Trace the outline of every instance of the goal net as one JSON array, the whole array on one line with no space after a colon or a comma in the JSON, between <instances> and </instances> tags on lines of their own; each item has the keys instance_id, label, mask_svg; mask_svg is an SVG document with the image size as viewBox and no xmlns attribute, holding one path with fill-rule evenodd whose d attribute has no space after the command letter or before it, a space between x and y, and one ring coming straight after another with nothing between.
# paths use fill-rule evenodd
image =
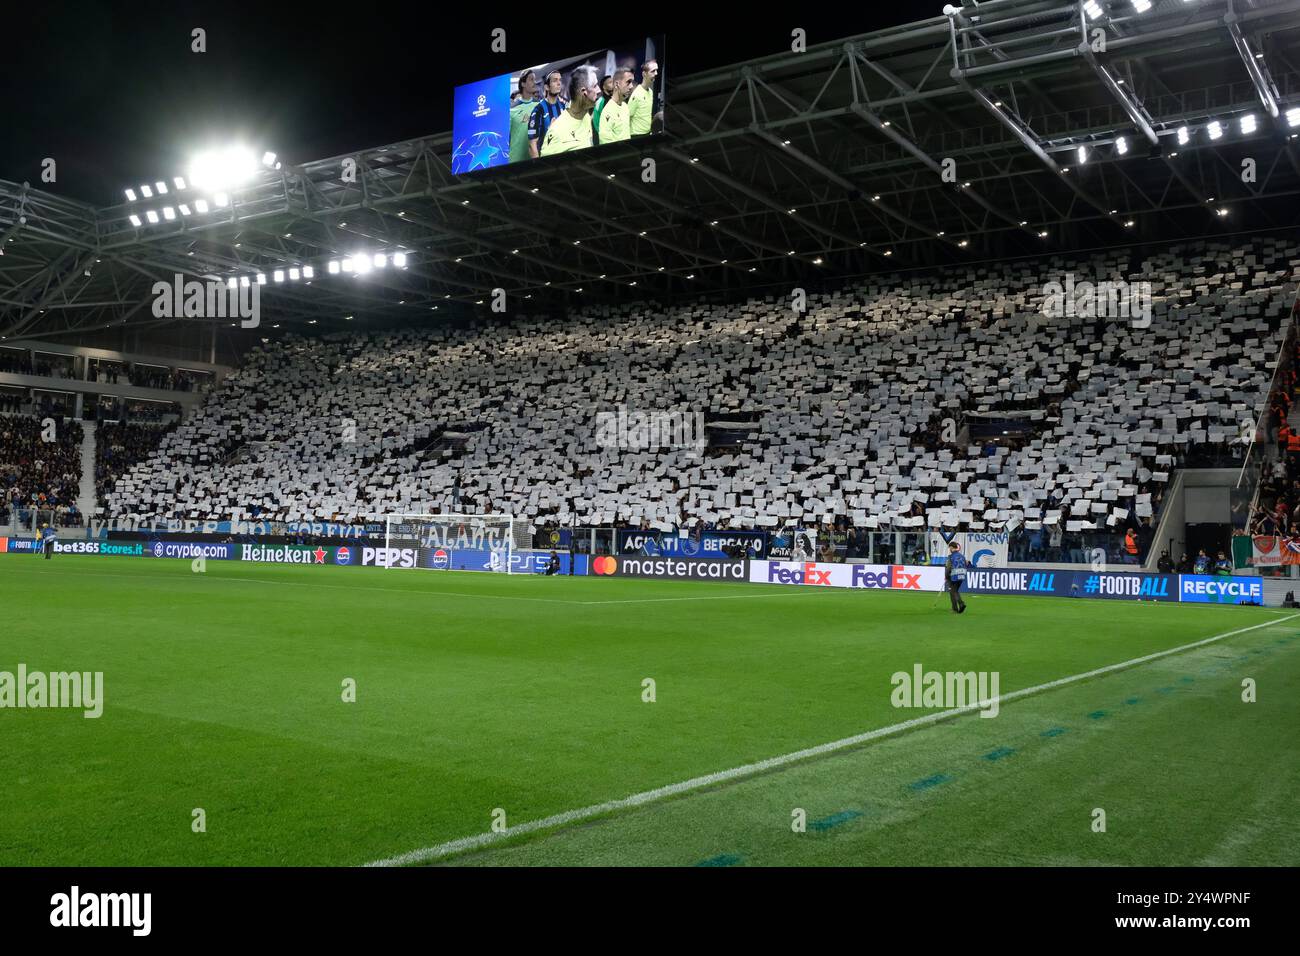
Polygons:
<instances>
[{"instance_id":1,"label":"goal net","mask_svg":"<svg viewBox=\"0 0 1300 956\"><path fill-rule=\"evenodd\" d=\"M416 561L389 560L384 562L385 567L415 567L443 570L468 570L515 573L515 554L532 546L527 523L508 515L429 514L425 515L394 514L385 516L385 547L389 556L411 548L417 552Z\"/></svg>"}]
</instances>

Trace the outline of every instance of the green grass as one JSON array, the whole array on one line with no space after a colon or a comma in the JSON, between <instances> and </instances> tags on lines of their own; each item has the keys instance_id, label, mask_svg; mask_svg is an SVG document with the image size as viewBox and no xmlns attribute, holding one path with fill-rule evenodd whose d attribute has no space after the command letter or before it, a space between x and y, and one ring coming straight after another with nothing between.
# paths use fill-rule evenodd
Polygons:
<instances>
[{"instance_id":1,"label":"green grass","mask_svg":"<svg viewBox=\"0 0 1300 956\"><path fill-rule=\"evenodd\" d=\"M488 831L497 807L513 826L898 723L926 712L892 707L890 675L920 662L927 670L998 671L1003 694L1283 616L1277 610L973 595L969 614L957 619L928 595L729 585L208 562L204 575L179 560L0 557L0 669L104 671L106 704L100 720L61 710L0 710L0 865L361 864ZM458 864L1295 864L1300 861L1299 618L1004 704L996 720L966 716L575 825L509 839L445 861ZM1241 679L1257 680L1259 702L1241 703ZM192 809L206 811L207 833L191 832ZM340 700L345 677L357 681L357 703ZM795 808L807 811L807 833L790 830ZM1105 834L1089 827L1098 806L1108 814ZM642 702L643 679L656 681L656 703Z\"/></svg>"}]
</instances>

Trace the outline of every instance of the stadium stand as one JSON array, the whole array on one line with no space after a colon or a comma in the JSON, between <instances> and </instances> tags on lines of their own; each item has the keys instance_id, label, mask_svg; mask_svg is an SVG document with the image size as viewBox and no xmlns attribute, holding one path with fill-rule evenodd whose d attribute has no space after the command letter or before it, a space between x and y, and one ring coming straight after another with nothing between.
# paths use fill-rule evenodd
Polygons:
<instances>
[{"instance_id":1,"label":"stadium stand","mask_svg":"<svg viewBox=\"0 0 1300 956\"><path fill-rule=\"evenodd\" d=\"M83 524L83 517L76 505L81 471L81 449L83 434L81 423L70 420L56 420L55 441L44 442L42 420L33 416L0 415L0 501L4 512L0 521L7 520L11 512L52 512L56 524L67 526Z\"/></svg>"},{"instance_id":2,"label":"stadium stand","mask_svg":"<svg viewBox=\"0 0 1300 956\"><path fill-rule=\"evenodd\" d=\"M144 458L155 449L168 429L124 422L106 422L99 425L96 432L95 461L95 484L97 500L102 504L106 490L131 466Z\"/></svg>"},{"instance_id":3,"label":"stadium stand","mask_svg":"<svg viewBox=\"0 0 1300 956\"><path fill-rule=\"evenodd\" d=\"M1172 471L1190 461L1241 461L1241 426L1262 407L1289 318L1290 289L1300 256L1296 241L1261 238L976 266L937 275L880 277L840 291L812 295L802 316L775 296L739 304L601 309L559 322L527 320L287 341L251 352L244 366L147 458L130 468L105 496L105 513L349 520L382 512L453 510L452 479L461 475L460 508L513 513L535 522L627 523L669 527L694 521L767 528L795 519L841 518L860 528L1025 529L1024 553L1070 550L1062 534L1138 531L1144 556L1163 489ZM597 446L595 416L617 409L705 413L709 421L753 423L727 447L630 450ZM1067 275L1151 281L1151 321L1044 316L1044 284ZM961 425L978 415L1017 415L1031 432L1008 444L958 446L940 439L945 418Z\"/></svg>"}]
</instances>

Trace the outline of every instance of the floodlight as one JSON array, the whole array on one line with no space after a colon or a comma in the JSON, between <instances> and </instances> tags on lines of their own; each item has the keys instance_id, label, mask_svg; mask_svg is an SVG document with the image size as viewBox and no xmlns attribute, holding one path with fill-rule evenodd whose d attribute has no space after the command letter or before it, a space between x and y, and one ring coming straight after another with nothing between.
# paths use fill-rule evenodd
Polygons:
<instances>
[{"instance_id":1,"label":"floodlight","mask_svg":"<svg viewBox=\"0 0 1300 956\"><path fill-rule=\"evenodd\" d=\"M295 267L289 269L289 278L294 281L298 281L301 277L300 270Z\"/></svg>"},{"instance_id":2,"label":"floodlight","mask_svg":"<svg viewBox=\"0 0 1300 956\"><path fill-rule=\"evenodd\" d=\"M173 180L176 190L183 190L187 188L185 179L180 176L176 176Z\"/></svg>"},{"instance_id":3,"label":"floodlight","mask_svg":"<svg viewBox=\"0 0 1300 956\"><path fill-rule=\"evenodd\" d=\"M277 283L282 283L284 280L284 270L276 269L273 274L274 281Z\"/></svg>"},{"instance_id":4,"label":"floodlight","mask_svg":"<svg viewBox=\"0 0 1300 956\"><path fill-rule=\"evenodd\" d=\"M331 260L328 264L328 270L329 274L338 274L340 270L339 262L335 260Z\"/></svg>"},{"instance_id":5,"label":"floodlight","mask_svg":"<svg viewBox=\"0 0 1300 956\"><path fill-rule=\"evenodd\" d=\"M164 195L168 193L168 189L166 183L162 181L157 181L155 184L155 189L159 195Z\"/></svg>"},{"instance_id":6,"label":"floodlight","mask_svg":"<svg viewBox=\"0 0 1300 956\"><path fill-rule=\"evenodd\" d=\"M1245 114L1240 121L1240 131L1244 134L1251 134L1255 132L1257 127L1256 118L1254 114Z\"/></svg>"},{"instance_id":7,"label":"floodlight","mask_svg":"<svg viewBox=\"0 0 1300 956\"><path fill-rule=\"evenodd\" d=\"M207 151L195 157L189 169L189 182L196 188L206 190L224 190L241 184L253 176L258 168L255 155L250 149L240 146L232 146L220 151Z\"/></svg>"},{"instance_id":8,"label":"floodlight","mask_svg":"<svg viewBox=\"0 0 1300 956\"><path fill-rule=\"evenodd\" d=\"M1086 146L1079 146L1077 150L1078 163L1081 165L1084 164L1088 161L1088 151Z\"/></svg>"},{"instance_id":9,"label":"floodlight","mask_svg":"<svg viewBox=\"0 0 1300 956\"><path fill-rule=\"evenodd\" d=\"M173 221L176 217L175 211L173 207L167 206L162 209L164 218L168 221Z\"/></svg>"},{"instance_id":10,"label":"floodlight","mask_svg":"<svg viewBox=\"0 0 1300 956\"><path fill-rule=\"evenodd\" d=\"M1189 141L1190 135L1188 127L1184 125L1179 128L1177 132L1177 141L1179 145L1186 145Z\"/></svg>"},{"instance_id":11,"label":"floodlight","mask_svg":"<svg viewBox=\"0 0 1300 956\"><path fill-rule=\"evenodd\" d=\"M374 254L373 261L375 268L385 268L387 264L387 257L382 254Z\"/></svg>"},{"instance_id":12,"label":"floodlight","mask_svg":"<svg viewBox=\"0 0 1300 956\"><path fill-rule=\"evenodd\" d=\"M314 278L314 268L309 265L302 268L302 274L304 278L309 279Z\"/></svg>"},{"instance_id":13,"label":"floodlight","mask_svg":"<svg viewBox=\"0 0 1300 956\"><path fill-rule=\"evenodd\" d=\"M227 194L223 192L217 192L213 198L213 202L216 207L223 207L228 206L229 198Z\"/></svg>"},{"instance_id":14,"label":"floodlight","mask_svg":"<svg viewBox=\"0 0 1300 956\"><path fill-rule=\"evenodd\" d=\"M137 196L134 190L127 188L125 190L125 194L128 201L133 202L137 201Z\"/></svg>"},{"instance_id":15,"label":"floodlight","mask_svg":"<svg viewBox=\"0 0 1300 956\"><path fill-rule=\"evenodd\" d=\"M209 212L209 207L206 200L200 198L195 201L195 208L198 213L203 214Z\"/></svg>"},{"instance_id":16,"label":"floodlight","mask_svg":"<svg viewBox=\"0 0 1300 956\"><path fill-rule=\"evenodd\" d=\"M143 224L139 216L134 214L129 215L129 219L133 227L139 228Z\"/></svg>"},{"instance_id":17,"label":"floodlight","mask_svg":"<svg viewBox=\"0 0 1300 956\"><path fill-rule=\"evenodd\" d=\"M1128 145L1125 137L1122 136L1117 138L1116 143L1117 152L1121 155L1125 155L1128 151Z\"/></svg>"},{"instance_id":18,"label":"floodlight","mask_svg":"<svg viewBox=\"0 0 1300 956\"><path fill-rule=\"evenodd\" d=\"M362 254L355 258L355 269L358 274L366 274L372 270L372 261L368 255Z\"/></svg>"},{"instance_id":19,"label":"floodlight","mask_svg":"<svg viewBox=\"0 0 1300 956\"><path fill-rule=\"evenodd\" d=\"M256 278L258 285L265 285L267 281L265 274L259 273Z\"/></svg>"},{"instance_id":20,"label":"floodlight","mask_svg":"<svg viewBox=\"0 0 1300 956\"><path fill-rule=\"evenodd\" d=\"M159 218L157 213L151 209L146 212L146 217L151 224L155 224L159 222Z\"/></svg>"},{"instance_id":21,"label":"floodlight","mask_svg":"<svg viewBox=\"0 0 1300 956\"><path fill-rule=\"evenodd\" d=\"M1223 134L1223 130L1221 125L1218 120L1208 123L1207 130L1211 140L1217 140L1221 138Z\"/></svg>"},{"instance_id":22,"label":"floodlight","mask_svg":"<svg viewBox=\"0 0 1300 956\"><path fill-rule=\"evenodd\" d=\"M1300 107L1288 109L1285 115L1289 126L1293 128L1300 126Z\"/></svg>"},{"instance_id":23,"label":"floodlight","mask_svg":"<svg viewBox=\"0 0 1300 956\"><path fill-rule=\"evenodd\" d=\"M1096 0L1085 0L1084 7L1086 14L1087 12L1088 19L1093 20L1098 19L1104 12Z\"/></svg>"},{"instance_id":24,"label":"floodlight","mask_svg":"<svg viewBox=\"0 0 1300 956\"><path fill-rule=\"evenodd\" d=\"M1152 5L1151 0L1133 0L1133 5L1137 13L1144 13L1150 10Z\"/></svg>"},{"instance_id":25,"label":"floodlight","mask_svg":"<svg viewBox=\"0 0 1300 956\"><path fill-rule=\"evenodd\" d=\"M354 264L352 258L344 258L341 262L341 268L344 273L349 273L354 271Z\"/></svg>"},{"instance_id":26,"label":"floodlight","mask_svg":"<svg viewBox=\"0 0 1300 956\"><path fill-rule=\"evenodd\" d=\"M237 288L237 279L234 277L230 277L227 283L228 288L233 289Z\"/></svg>"},{"instance_id":27,"label":"floodlight","mask_svg":"<svg viewBox=\"0 0 1300 956\"><path fill-rule=\"evenodd\" d=\"M403 252L398 252L393 257L393 263L395 267L401 268L405 268L407 264L407 254Z\"/></svg>"},{"instance_id":28,"label":"floodlight","mask_svg":"<svg viewBox=\"0 0 1300 956\"><path fill-rule=\"evenodd\" d=\"M153 192L151 187L146 184L141 186L141 193L144 198L153 198Z\"/></svg>"},{"instance_id":29,"label":"floodlight","mask_svg":"<svg viewBox=\"0 0 1300 956\"><path fill-rule=\"evenodd\" d=\"M240 285L245 288L251 287L251 279L247 276L243 276L240 280Z\"/></svg>"},{"instance_id":30,"label":"floodlight","mask_svg":"<svg viewBox=\"0 0 1300 956\"><path fill-rule=\"evenodd\" d=\"M262 161L263 165L270 167L275 166L276 156L275 152L268 151L263 154Z\"/></svg>"},{"instance_id":31,"label":"floodlight","mask_svg":"<svg viewBox=\"0 0 1300 956\"><path fill-rule=\"evenodd\" d=\"M179 211L183 216L187 216L191 215L191 211L190 207L186 204L179 204Z\"/></svg>"}]
</instances>

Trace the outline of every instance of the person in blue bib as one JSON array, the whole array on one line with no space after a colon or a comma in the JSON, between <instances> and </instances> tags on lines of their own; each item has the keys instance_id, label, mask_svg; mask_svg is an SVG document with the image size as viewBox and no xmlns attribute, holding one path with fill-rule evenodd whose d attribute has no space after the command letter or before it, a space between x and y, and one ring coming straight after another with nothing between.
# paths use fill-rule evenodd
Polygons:
<instances>
[{"instance_id":1,"label":"person in blue bib","mask_svg":"<svg viewBox=\"0 0 1300 956\"><path fill-rule=\"evenodd\" d=\"M44 555L46 559L50 559L54 551L55 543L57 539L57 532L53 524L49 524L44 529L42 534L44 549Z\"/></svg>"},{"instance_id":2,"label":"person in blue bib","mask_svg":"<svg viewBox=\"0 0 1300 956\"><path fill-rule=\"evenodd\" d=\"M966 605L960 593L965 580L968 564L960 549L960 544L955 541L950 543L950 554L945 563L945 581L950 597L953 613L963 613L966 609Z\"/></svg>"}]
</instances>

